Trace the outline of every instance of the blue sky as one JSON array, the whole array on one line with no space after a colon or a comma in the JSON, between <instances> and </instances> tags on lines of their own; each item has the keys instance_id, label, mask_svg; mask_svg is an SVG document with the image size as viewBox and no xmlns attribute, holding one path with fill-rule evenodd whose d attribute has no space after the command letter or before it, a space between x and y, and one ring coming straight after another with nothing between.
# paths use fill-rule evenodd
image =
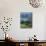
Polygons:
<instances>
[{"instance_id":1,"label":"blue sky","mask_svg":"<svg viewBox=\"0 0 46 46\"><path fill-rule=\"evenodd\" d=\"M21 20L26 21L30 20L29 19L29 17L32 22L32 12L21 12L20 14Z\"/></svg>"}]
</instances>

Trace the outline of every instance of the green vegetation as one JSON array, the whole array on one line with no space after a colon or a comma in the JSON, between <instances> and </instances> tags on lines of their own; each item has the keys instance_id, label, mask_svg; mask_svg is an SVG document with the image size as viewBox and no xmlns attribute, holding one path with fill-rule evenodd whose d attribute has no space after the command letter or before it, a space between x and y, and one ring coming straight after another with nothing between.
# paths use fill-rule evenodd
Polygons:
<instances>
[{"instance_id":1,"label":"green vegetation","mask_svg":"<svg viewBox=\"0 0 46 46\"><path fill-rule=\"evenodd\" d=\"M21 21L21 28L32 28L32 22L26 21Z\"/></svg>"}]
</instances>

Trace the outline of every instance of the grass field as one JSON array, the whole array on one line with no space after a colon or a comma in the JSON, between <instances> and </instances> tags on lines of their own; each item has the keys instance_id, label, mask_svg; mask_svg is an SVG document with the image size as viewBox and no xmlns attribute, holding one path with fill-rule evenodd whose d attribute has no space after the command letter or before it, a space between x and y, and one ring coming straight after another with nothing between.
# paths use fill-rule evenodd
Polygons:
<instances>
[{"instance_id":1,"label":"grass field","mask_svg":"<svg viewBox=\"0 0 46 46\"><path fill-rule=\"evenodd\" d=\"M32 28L32 23L21 23L21 28Z\"/></svg>"}]
</instances>

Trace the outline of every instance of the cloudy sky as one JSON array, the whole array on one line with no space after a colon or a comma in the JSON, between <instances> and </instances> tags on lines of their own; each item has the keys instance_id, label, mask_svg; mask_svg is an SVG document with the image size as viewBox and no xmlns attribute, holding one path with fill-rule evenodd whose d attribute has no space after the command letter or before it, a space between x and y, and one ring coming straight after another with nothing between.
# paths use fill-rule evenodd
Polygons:
<instances>
[{"instance_id":1,"label":"cloudy sky","mask_svg":"<svg viewBox=\"0 0 46 46\"><path fill-rule=\"evenodd\" d=\"M21 16L21 21L30 21L28 20L32 21L32 13L30 12L23 12L19 15L21 15L20 18Z\"/></svg>"}]
</instances>

